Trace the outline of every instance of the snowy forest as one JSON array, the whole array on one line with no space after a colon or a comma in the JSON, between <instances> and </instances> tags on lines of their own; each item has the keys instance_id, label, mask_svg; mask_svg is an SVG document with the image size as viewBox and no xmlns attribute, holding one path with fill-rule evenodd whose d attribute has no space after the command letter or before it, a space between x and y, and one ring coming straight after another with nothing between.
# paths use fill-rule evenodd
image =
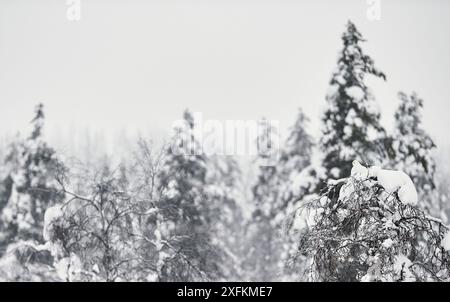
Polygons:
<instances>
[{"instance_id":1,"label":"snowy forest","mask_svg":"<svg viewBox=\"0 0 450 302\"><path fill-rule=\"evenodd\" d=\"M24 113L29 115L30 131L0 144L0 281L63 281L110 282L137 281L150 282L197 281L272 281L345 282L450 281L449 180L450 172L438 155L439 148L423 126L422 111L428 102L415 92L399 90L393 130L387 131L388 125L383 125L375 91L368 87L367 78L389 82L389 75L380 70L364 49L367 42L355 24L349 20L342 29L341 44L336 61L323 98L324 107L319 138L310 133L310 118L300 108L292 120L287 138L278 146L271 141L278 131L261 116L261 129L255 142L258 152L249 165L254 175L250 178L238 156L211 155L191 151L202 147L196 137L196 118L189 109L179 114L183 122L176 125L164 144L154 143L151 138L143 137L133 142L127 157L117 163L102 155L69 157L59 153L45 140L46 122L45 102L36 104L36 108L24 108ZM244 207L252 209L250 215L245 214Z\"/></svg>"}]
</instances>

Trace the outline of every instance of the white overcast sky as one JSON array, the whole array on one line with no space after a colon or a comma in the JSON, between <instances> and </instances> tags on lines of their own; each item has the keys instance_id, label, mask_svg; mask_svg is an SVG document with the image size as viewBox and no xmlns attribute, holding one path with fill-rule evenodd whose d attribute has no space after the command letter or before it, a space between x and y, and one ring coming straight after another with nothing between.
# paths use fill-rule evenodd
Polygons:
<instances>
[{"instance_id":1,"label":"white overcast sky","mask_svg":"<svg viewBox=\"0 0 450 302\"><path fill-rule=\"evenodd\" d=\"M427 0L405 1L381 0L381 21L371 21L366 18L367 0L327 1L261 0L197 0L193 1L81 0L81 21L71 22L66 19L66 0L0 0L0 136L24 130L31 118L34 104L44 102L47 115L47 134L53 138L68 138L89 128L110 135L140 131L145 134L151 129L153 134L166 131L186 107L203 113L204 119L257 119L263 116L280 121L283 129L293 123L297 107L301 106L312 119L311 132L317 133L327 87L341 44L341 34L348 19L353 20L368 41L363 47L388 78L387 82L368 80L381 107L385 126L389 129L393 122L393 112L398 103L397 90L416 91L425 99L424 125L440 145L448 145L450 103L450 1Z\"/></svg>"}]
</instances>

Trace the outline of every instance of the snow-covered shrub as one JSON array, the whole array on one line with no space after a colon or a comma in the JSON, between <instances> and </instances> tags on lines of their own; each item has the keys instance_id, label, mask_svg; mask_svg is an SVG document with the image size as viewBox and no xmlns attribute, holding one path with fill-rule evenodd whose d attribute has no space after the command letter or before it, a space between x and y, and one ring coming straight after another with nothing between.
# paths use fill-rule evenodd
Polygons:
<instances>
[{"instance_id":1,"label":"snow-covered shrub","mask_svg":"<svg viewBox=\"0 0 450 302\"><path fill-rule=\"evenodd\" d=\"M0 259L0 282L21 281L63 281L63 279L59 278L53 266L54 258L49 250L43 245L30 241L19 241L9 245L3 256Z\"/></svg>"},{"instance_id":2,"label":"snow-covered shrub","mask_svg":"<svg viewBox=\"0 0 450 302\"><path fill-rule=\"evenodd\" d=\"M135 280L135 274L138 269L137 263L138 255L136 250L135 241L139 240L134 232L133 221L136 217L145 217L147 213L142 213L128 193L119 190L117 179L114 174L107 176L103 176L98 180L85 185L92 190L89 195L81 196L66 189L66 193L70 198L65 207L56 206L48 210L45 215L46 221L44 229L44 237L63 251L55 266L60 276L65 276L68 281L76 281L83 280L90 281L101 280L106 281Z\"/></svg>"},{"instance_id":3,"label":"snow-covered shrub","mask_svg":"<svg viewBox=\"0 0 450 302\"><path fill-rule=\"evenodd\" d=\"M439 281L450 280L450 254L446 250L444 237L448 232L448 228L440 220L430 216L420 209L408 202L403 202L399 199L398 190L390 191L384 187L387 183L382 184L373 178L361 178L354 175L347 178L329 181L327 187L321 192L321 196L306 203L303 210L314 211L313 223L301 233L298 248L298 254L306 256L312 260L308 278L315 281ZM394 177L392 181L398 181Z\"/></svg>"},{"instance_id":4,"label":"snow-covered shrub","mask_svg":"<svg viewBox=\"0 0 450 302\"><path fill-rule=\"evenodd\" d=\"M247 272L247 278L253 281L265 282L269 281L278 280L281 269L280 265L282 248L282 241L281 232L279 228L284 216L284 211L281 196L281 167L277 164L278 159L276 155L278 151L275 144L277 129L271 125L267 119L264 118L259 121L260 129L257 139L255 143L258 148L258 155L255 159L255 163L258 165L256 178L251 189L251 194L253 208L251 222L247 227L246 231L247 235L248 254L244 262L245 271Z\"/></svg>"},{"instance_id":5,"label":"snow-covered shrub","mask_svg":"<svg viewBox=\"0 0 450 302\"><path fill-rule=\"evenodd\" d=\"M210 156L208 162L208 168L206 180L207 184L206 188L208 197L211 201L210 205L211 209L211 230L212 241L220 252L220 260L218 264L221 275L217 281L239 281L245 279L246 272L243 267L243 261L247 253L245 246L246 241L242 205L242 182L241 171L236 160L232 157Z\"/></svg>"}]
</instances>

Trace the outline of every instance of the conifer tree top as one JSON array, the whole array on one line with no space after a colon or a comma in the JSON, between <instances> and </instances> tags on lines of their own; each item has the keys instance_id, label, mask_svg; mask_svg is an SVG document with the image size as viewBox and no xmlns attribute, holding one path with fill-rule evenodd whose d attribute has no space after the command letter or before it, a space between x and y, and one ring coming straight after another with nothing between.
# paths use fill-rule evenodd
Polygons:
<instances>
[{"instance_id":1,"label":"conifer tree top","mask_svg":"<svg viewBox=\"0 0 450 302\"><path fill-rule=\"evenodd\" d=\"M354 23L353 23L349 20L346 25L346 31L344 32L342 36L342 40L344 41L344 45L355 44L359 42L360 41L364 42L365 40L362 35L357 29Z\"/></svg>"},{"instance_id":2,"label":"conifer tree top","mask_svg":"<svg viewBox=\"0 0 450 302\"><path fill-rule=\"evenodd\" d=\"M372 58L364 54L360 46L360 42L367 42L362 35L351 21L348 21L345 31L342 35L342 39L344 47L339 57L338 62L340 62L337 69L341 70L345 67L348 68L347 73L348 78L345 79L348 85L353 85L360 86L361 88L365 87L362 82L364 78L364 74L367 73L380 77L386 80L386 75L375 67ZM341 84L345 84L340 80L336 81Z\"/></svg>"},{"instance_id":3,"label":"conifer tree top","mask_svg":"<svg viewBox=\"0 0 450 302\"><path fill-rule=\"evenodd\" d=\"M308 134L307 129L307 125L309 122L309 118L306 116L301 108L299 108L296 120L294 124L289 131L291 131L287 139L284 153L287 156L293 156L297 155L301 156L303 155L307 157L311 154L311 149L314 145L313 138Z\"/></svg>"},{"instance_id":4,"label":"conifer tree top","mask_svg":"<svg viewBox=\"0 0 450 302\"><path fill-rule=\"evenodd\" d=\"M423 134L423 131L421 127L421 111L423 107L423 100L418 96L416 92L413 92L410 97L403 92L399 92L398 96L401 101L398 109L395 114L395 117L397 128L401 135L411 134L412 133L419 134Z\"/></svg>"},{"instance_id":5,"label":"conifer tree top","mask_svg":"<svg viewBox=\"0 0 450 302\"><path fill-rule=\"evenodd\" d=\"M31 122L33 125L33 129L30 138L34 139L41 136L44 123L44 113L43 109L44 107L42 103L40 103L36 106L35 111L35 116Z\"/></svg>"},{"instance_id":6,"label":"conifer tree top","mask_svg":"<svg viewBox=\"0 0 450 302\"><path fill-rule=\"evenodd\" d=\"M189 127L192 129L193 129L195 124L193 114L187 109L186 109L183 114L183 119L187 122Z\"/></svg>"},{"instance_id":7,"label":"conifer tree top","mask_svg":"<svg viewBox=\"0 0 450 302\"><path fill-rule=\"evenodd\" d=\"M413 179L419 189L419 193L424 196L423 201L427 200L429 195L429 189L435 188L434 177L436 167L432 153L436 146L433 140L423 128L421 122L422 118L421 111L423 107L423 101L416 93L412 93L410 96L400 91L398 95L400 102L399 106L395 113L395 126L393 148L395 151L395 157L394 159L396 166L406 171Z\"/></svg>"},{"instance_id":8,"label":"conifer tree top","mask_svg":"<svg viewBox=\"0 0 450 302\"><path fill-rule=\"evenodd\" d=\"M324 166L335 178L342 178L348 172L346 169L354 158L374 164L378 163L383 152L380 148L380 142L385 136L385 131L380 122L380 114L378 105L365 81L366 74L385 79L385 75L375 67L373 59L363 52L360 43L366 41L353 23L349 21L342 36L343 47L338 56L337 65L332 74L330 85L326 98L327 107L322 118L323 124L322 136L320 140L320 147L325 154Z\"/></svg>"}]
</instances>

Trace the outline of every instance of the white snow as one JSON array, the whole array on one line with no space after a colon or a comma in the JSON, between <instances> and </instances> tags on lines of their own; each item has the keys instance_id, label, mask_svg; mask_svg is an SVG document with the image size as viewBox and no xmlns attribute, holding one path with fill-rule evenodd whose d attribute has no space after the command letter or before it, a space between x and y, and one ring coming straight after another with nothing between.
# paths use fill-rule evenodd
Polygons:
<instances>
[{"instance_id":1,"label":"white snow","mask_svg":"<svg viewBox=\"0 0 450 302\"><path fill-rule=\"evenodd\" d=\"M331 175L336 178L339 177L340 173L340 169L336 167L333 167L330 171Z\"/></svg>"},{"instance_id":2,"label":"white snow","mask_svg":"<svg viewBox=\"0 0 450 302\"><path fill-rule=\"evenodd\" d=\"M371 125L370 124L367 128L367 137L369 141L374 141L379 138L379 132Z\"/></svg>"},{"instance_id":3,"label":"white snow","mask_svg":"<svg viewBox=\"0 0 450 302\"><path fill-rule=\"evenodd\" d=\"M353 120L353 123L356 127L361 128L363 126L363 122L361 118L357 117Z\"/></svg>"},{"instance_id":4,"label":"white snow","mask_svg":"<svg viewBox=\"0 0 450 302\"><path fill-rule=\"evenodd\" d=\"M367 113L372 115L376 115L380 113L380 107L378 103L374 101L375 100L371 97L371 93L369 91L369 98L367 102L364 102L364 106Z\"/></svg>"},{"instance_id":5,"label":"white snow","mask_svg":"<svg viewBox=\"0 0 450 302\"><path fill-rule=\"evenodd\" d=\"M44 220L45 224L49 224L54 221L58 219L63 216L63 213L61 205L55 205L55 206L47 208L44 215Z\"/></svg>"},{"instance_id":6,"label":"white snow","mask_svg":"<svg viewBox=\"0 0 450 302\"><path fill-rule=\"evenodd\" d=\"M300 230L313 226L315 223L315 217L320 214L322 210L321 208L317 209L305 209L301 208L296 211L294 220L293 225L293 229L296 230Z\"/></svg>"},{"instance_id":7,"label":"white snow","mask_svg":"<svg viewBox=\"0 0 450 302\"><path fill-rule=\"evenodd\" d=\"M315 178L311 173L311 169L309 168L304 168L300 173L296 174L291 174L290 177L290 183L292 184L290 190L293 194L298 195L299 195L303 192L308 188L312 186L315 182Z\"/></svg>"},{"instance_id":8,"label":"white snow","mask_svg":"<svg viewBox=\"0 0 450 302\"><path fill-rule=\"evenodd\" d=\"M352 133L353 132L351 127L348 125L346 125L343 130L346 137L351 137Z\"/></svg>"},{"instance_id":9,"label":"white snow","mask_svg":"<svg viewBox=\"0 0 450 302\"><path fill-rule=\"evenodd\" d=\"M94 264L92 268L92 272L96 274L99 274L100 272L100 270L98 264Z\"/></svg>"},{"instance_id":10,"label":"white snow","mask_svg":"<svg viewBox=\"0 0 450 302\"><path fill-rule=\"evenodd\" d=\"M339 196L338 200L344 201L350 197L351 195L355 190L355 188L352 180L350 179L345 183L344 183L340 189Z\"/></svg>"},{"instance_id":11,"label":"white snow","mask_svg":"<svg viewBox=\"0 0 450 302\"><path fill-rule=\"evenodd\" d=\"M355 157L355 153L353 149L349 147L345 146L340 146L340 154L343 159L347 160Z\"/></svg>"},{"instance_id":12,"label":"white snow","mask_svg":"<svg viewBox=\"0 0 450 302\"><path fill-rule=\"evenodd\" d=\"M450 231L448 231L441 242L441 246L447 251L450 251Z\"/></svg>"},{"instance_id":13,"label":"white snow","mask_svg":"<svg viewBox=\"0 0 450 302\"><path fill-rule=\"evenodd\" d=\"M43 236L45 241L48 241L52 239L53 227L55 222L62 217L63 217L63 213L61 205L56 205L52 207L50 207L45 211L44 218Z\"/></svg>"},{"instance_id":14,"label":"white snow","mask_svg":"<svg viewBox=\"0 0 450 302\"><path fill-rule=\"evenodd\" d=\"M150 273L146 278L147 281L150 282L157 282L158 280L158 275L155 273Z\"/></svg>"},{"instance_id":15,"label":"white snow","mask_svg":"<svg viewBox=\"0 0 450 302\"><path fill-rule=\"evenodd\" d=\"M381 267L382 265L379 254L376 254L376 255L368 257L367 261L370 266L367 271L366 275L365 275L361 278L361 282L371 282L376 281L381 279L382 275Z\"/></svg>"},{"instance_id":16,"label":"white snow","mask_svg":"<svg viewBox=\"0 0 450 302\"><path fill-rule=\"evenodd\" d=\"M56 263L55 268L58 275L62 280L67 281L74 281L76 280L76 276L82 271L82 265L81 261L78 256L74 255L69 256L71 257L66 257L61 259L61 260Z\"/></svg>"},{"instance_id":17,"label":"white snow","mask_svg":"<svg viewBox=\"0 0 450 302\"><path fill-rule=\"evenodd\" d=\"M326 95L328 99L333 99L337 93L339 88L339 86L337 85L330 85L329 87Z\"/></svg>"},{"instance_id":18,"label":"white snow","mask_svg":"<svg viewBox=\"0 0 450 302\"><path fill-rule=\"evenodd\" d=\"M346 80L345 79L342 75L339 75L335 78L336 80L339 84L344 85L346 84Z\"/></svg>"},{"instance_id":19,"label":"white snow","mask_svg":"<svg viewBox=\"0 0 450 302\"><path fill-rule=\"evenodd\" d=\"M352 163L353 166L351 170L351 176L355 178L356 179L361 180L365 179L369 177L369 169L363 166L356 160L355 159Z\"/></svg>"},{"instance_id":20,"label":"white snow","mask_svg":"<svg viewBox=\"0 0 450 302\"><path fill-rule=\"evenodd\" d=\"M410 177L405 173L401 171L389 170L382 169L377 166L372 166L369 170L369 176L373 177L377 177L378 184L379 184L389 193L393 193L397 192L399 198L401 202L405 204L416 205L418 201L418 197L416 189Z\"/></svg>"},{"instance_id":21,"label":"white snow","mask_svg":"<svg viewBox=\"0 0 450 302\"><path fill-rule=\"evenodd\" d=\"M390 219L386 219L386 221L384 223L384 229L388 230L392 229L396 229L397 228L392 219L393 218L388 218Z\"/></svg>"},{"instance_id":22,"label":"white snow","mask_svg":"<svg viewBox=\"0 0 450 302\"><path fill-rule=\"evenodd\" d=\"M346 89L346 94L350 97L356 101L359 101L363 99L365 94L361 87L355 86L353 86Z\"/></svg>"},{"instance_id":23,"label":"white snow","mask_svg":"<svg viewBox=\"0 0 450 302\"><path fill-rule=\"evenodd\" d=\"M395 242L391 239L389 238L385 240L384 240L382 244L382 246L386 248L387 249L389 249L394 243Z\"/></svg>"},{"instance_id":24,"label":"white snow","mask_svg":"<svg viewBox=\"0 0 450 302\"><path fill-rule=\"evenodd\" d=\"M348 124L352 124L357 115L356 114L355 110L353 108L349 110L346 116L345 121Z\"/></svg>"},{"instance_id":25,"label":"white snow","mask_svg":"<svg viewBox=\"0 0 450 302\"><path fill-rule=\"evenodd\" d=\"M415 278L410 269L410 267L412 263L405 255L401 254L400 254L395 257L395 262L393 266L395 272L399 275L403 275L404 279L404 281L415 281Z\"/></svg>"}]
</instances>

